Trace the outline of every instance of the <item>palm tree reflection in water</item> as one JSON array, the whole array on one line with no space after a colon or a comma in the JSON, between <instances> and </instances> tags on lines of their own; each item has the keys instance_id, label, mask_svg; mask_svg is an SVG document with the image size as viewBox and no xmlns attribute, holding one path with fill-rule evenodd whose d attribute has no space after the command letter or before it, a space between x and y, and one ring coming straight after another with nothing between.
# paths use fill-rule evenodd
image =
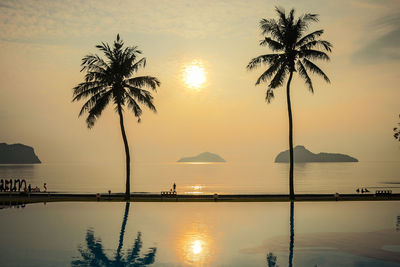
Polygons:
<instances>
[{"instance_id":1,"label":"palm tree reflection in water","mask_svg":"<svg viewBox=\"0 0 400 267\"><path fill-rule=\"evenodd\" d=\"M138 232L133 247L128 250L126 254L122 252L125 229L129 212L130 203L126 202L125 211L121 228L119 242L114 259L109 259L104 252L104 249L100 239L94 237L94 232L92 229L88 229L86 236L86 248L80 247L78 248L81 258L71 262L71 266L130 266L135 267L146 266L154 263L157 248L155 247L150 248L142 257L140 253L142 246L141 232Z\"/></svg>"},{"instance_id":2,"label":"palm tree reflection in water","mask_svg":"<svg viewBox=\"0 0 400 267\"><path fill-rule=\"evenodd\" d=\"M290 203L290 234L289 253L289 261L288 266L291 267L293 266L294 238L294 203L292 200ZM267 266L270 267L280 267L276 264L277 260L277 256L276 256L271 252L267 254Z\"/></svg>"}]
</instances>

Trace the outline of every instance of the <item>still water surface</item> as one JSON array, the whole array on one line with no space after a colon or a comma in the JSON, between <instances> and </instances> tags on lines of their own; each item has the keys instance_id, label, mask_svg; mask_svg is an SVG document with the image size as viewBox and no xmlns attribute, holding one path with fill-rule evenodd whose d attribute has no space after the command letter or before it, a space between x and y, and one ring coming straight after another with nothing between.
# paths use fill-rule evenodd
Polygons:
<instances>
[{"instance_id":1,"label":"still water surface","mask_svg":"<svg viewBox=\"0 0 400 267\"><path fill-rule=\"evenodd\" d=\"M231 163L209 164L159 163L132 163L132 192L157 192L169 190L175 181L178 193L192 193L196 194L209 193L263 193L282 194L288 192L288 164L280 163ZM360 162L356 163L308 163L295 165L295 188L297 193L354 193L356 188L368 187L371 191L381 188L391 189L395 192L400 192L400 162ZM51 164L29 165L0 165L0 178L25 178L33 187L37 186L42 187L45 181L49 191L76 192L107 192L110 188L112 192L124 192L124 164L106 163L104 164Z\"/></svg>"},{"instance_id":2,"label":"still water surface","mask_svg":"<svg viewBox=\"0 0 400 267\"><path fill-rule=\"evenodd\" d=\"M289 203L114 203L98 202L100 203L62 203L32 204L22 208L5 208L0 211L0 266L103 266L107 265L130 266L268 266L268 254L270 266L274 266L274 258L278 266L380 266L387 267L400 266L400 202L296 202L293 206Z\"/></svg>"}]
</instances>

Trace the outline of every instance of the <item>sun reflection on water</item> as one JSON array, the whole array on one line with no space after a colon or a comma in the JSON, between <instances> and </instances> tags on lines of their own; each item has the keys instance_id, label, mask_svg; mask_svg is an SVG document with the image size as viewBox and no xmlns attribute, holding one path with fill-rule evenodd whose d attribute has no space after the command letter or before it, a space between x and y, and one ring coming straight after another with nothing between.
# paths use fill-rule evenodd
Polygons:
<instances>
[{"instance_id":1,"label":"sun reflection on water","mask_svg":"<svg viewBox=\"0 0 400 267\"><path fill-rule=\"evenodd\" d=\"M186 264L193 266L208 266L210 262L211 256L211 239L207 230L204 226L200 225L193 225L192 228L196 228L196 230L191 230L184 233L180 242L179 243L179 254Z\"/></svg>"}]
</instances>

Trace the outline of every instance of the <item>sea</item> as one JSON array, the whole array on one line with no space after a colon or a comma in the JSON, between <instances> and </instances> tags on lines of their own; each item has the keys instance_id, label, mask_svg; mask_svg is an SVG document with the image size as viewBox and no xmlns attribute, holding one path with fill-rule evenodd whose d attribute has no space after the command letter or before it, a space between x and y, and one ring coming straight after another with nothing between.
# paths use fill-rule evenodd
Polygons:
<instances>
[{"instance_id":1,"label":"sea","mask_svg":"<svg viewBox=\"0 0 400 267\"><path fill-rule=\"evenodd\" d=\"M288 176L289 170L289 163L259 162L245 163L241 162L213 163L187 163L165 162L158 163L142 162L132 162L131 167L131 192L152 193L158 193L162 191L169 191L175 182L178 194L287 194L289 186ZM367 189L371 192L378 190L390 190L394 193L400 193L400 162L350 162L346 163L295 163L294 175L295 192L299 194L306 193L356 193L357 189ZM106 193L110 189L112 193L125 192L125 167L123 163L76 163L62 164L44 163L31 165L0 165L0 179L25 179L33 188L37 186L42 189L45 182L47 186L47 191L54 192L93 193Z\"/></svg>"}]
</instances>

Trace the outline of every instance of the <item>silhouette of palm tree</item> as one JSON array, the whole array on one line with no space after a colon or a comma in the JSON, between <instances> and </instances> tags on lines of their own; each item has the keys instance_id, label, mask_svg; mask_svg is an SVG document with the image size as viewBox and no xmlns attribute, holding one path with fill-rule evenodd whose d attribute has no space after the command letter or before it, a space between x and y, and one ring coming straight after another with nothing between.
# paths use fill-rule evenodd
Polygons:
<instances>
[{"instance_id":1,"label":"silhouette of palm tree","mask_svg":"<svg viewBox=\"0 0 400 267\"><path fill-rule=\"evenodd\" d=\"M289 259L288 266L291 267L293 266L294 246L294 203L292 200L290 203L290 233L289 252ZM267 263L268 267L280 267L276 264L277 260L277 255L276 257L273 253L269 252L267 255Z\"/></svg>"},{"instance_id":2,"label":"silhouette of palm tree","mask_svg":"<svg viewBox=\"0 0 400 267\"><path fill-rule=\"evenodd\" d=\"M294 200L293 171L293 137L292 114L290 95L290 85L292 80L293 72L298 71L299 75L303 78L310 91L314 91L313 84L308 72L314 73L323 77L325 81L329 83L330 81L326 74L310 60L329 60L329 56L324 52L317 49L321 49L331 53L332 44L327 41L319 40L324 31L318 30L308 34L304 34L310 23L318 21L318 15L306 13L297 18L293 17L295 12L292 8L287 16L285 10L281 8L276 7L276 11L278 16L278 20L272 19L262 19L260 22L260 27L265 38L260 43L261 46L268 46L272 51L280 53L266 54L252 59L247 66L247 70L252 70L258 67L262 64L268 65L268 69L257 79L256 85L270 81L266 93L266 100L269 104L274 97L274 89L283 85L285 79L289 74L286 91L289 122L289 138L290 160L289 182L290 200Z\"/></svg>"},{"instance_id":3,"label":"silhouette of palm tree","mask_svg":"<svg viewBox=\"0 0 400 267\"><path fill-rule=\"evenodd\" d=\"M400 141L400 128L395 127L393 130L394 132L394 138L399 140L397 141ZM397 124L400 126L400 123ZM400 119L400 114L399 117Z\"/></svg>"},{"instance_id":4,"label":"silhouette of palm tree","mask_svg":"<svg viewBox=\"0 0 400 267\"><path fill-rule=\"evenodd\" d=\"M94 232L92 229L88 229L86 236L86 249L80 246L78 250L82 259L78 259L71 262L71 266L128 266L137 267L146 266L154 263L157 248L155 247L149 248L147 252L141 257L140 253L142 246L141 232L138 232L134 244L131 249L129 249L127 254L125 255L121 252L123 245L124 236L127 219L129 212L129 202L127 202L125 208L125 212L121 229L118 247L115 254L114 259L109 259L104 252L104 249L100 239L94 237Z\"/></svg>"},{"instance_id":5,"label":"silhouette of palm tree","mask_svg":"<svg viewBox=\"0 0 400 267\"><path fill-rule=\"evenodd\" d=\"M124 43L118 34L116 40L111 48L106 42L96 46L100 51L104 53L106 60L95 54L89 54L84 57L81 64L82 68L81 71L85 71L85 81L73 88L73 101L78 101L84 98L89 98L80 111L79 116L88 113L86 120L88 128L92 128L106 106L112 101L119 116L121 132L124 144L126 156L126 198L129 199L130 195L130 156L128 143L125 131L123 116L124 106L133 111L139 122L142 114L142 110L139 104L142 104L156 113L156 109L153 103L153 97L150 91L143 89L148 88L154 91L161 85L157 78L150 76L133 76L140 68L144 68L146 64L146 58L137 59L138 55L142 53L136 46L128 47L124 47Z\"/></svg>"}]
</instances>

